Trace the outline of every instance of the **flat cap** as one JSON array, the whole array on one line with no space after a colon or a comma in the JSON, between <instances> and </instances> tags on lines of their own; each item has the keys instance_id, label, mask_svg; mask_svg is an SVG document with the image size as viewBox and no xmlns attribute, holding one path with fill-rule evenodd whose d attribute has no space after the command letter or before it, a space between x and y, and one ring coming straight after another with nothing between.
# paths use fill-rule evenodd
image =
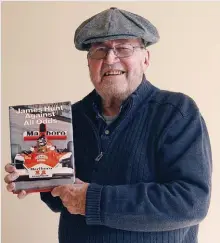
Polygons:
<instances>
[{"instance_id":1,"label":"flat cap","mask_svg":"<svg viewBox=\"0 0 220 243\"><path fill-rule=\"evenodd\" d=\"M118 8L113 7L97 14L86 20L77 28L75 32L74 41L75 47L79 50L88 50L91 44L97 42L102 42L107 40L120 39L141 38L146 46L151 45L155 43L159 40L159 35L157 30L155 26L151 24L148 20L140 16L135 14Z\"/></svg>"}]
</instances>

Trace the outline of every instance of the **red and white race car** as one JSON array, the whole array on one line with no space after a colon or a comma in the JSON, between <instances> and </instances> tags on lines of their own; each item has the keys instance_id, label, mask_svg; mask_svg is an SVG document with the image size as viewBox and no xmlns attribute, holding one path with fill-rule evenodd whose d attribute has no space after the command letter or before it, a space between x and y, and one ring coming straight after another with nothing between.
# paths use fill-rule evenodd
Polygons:
<instances>
[{"instance_id":1,"label":"red and white race car","mask_svg":"<svg viewBox=\"0 0 220 243\"><path fill-rule=\"evenodd\" d=\"M48 135L46 128L46 125L42 123L39 128L39 132L38 136L34 135L24 135L24 140L37 140L37 145L32 147L27 151L21 151L20 145L16 144L12 144L12 154L14 154L14 159L12 164L18 169L19 175L23 177L33 178L59 178L62 176L72 176L74 172L73 159L73 142L69 141L67 144L67 148L63 149L58 149L52 144L50 140L63 140L67 139L67 135Z\"/></svg>"}]
</instances>

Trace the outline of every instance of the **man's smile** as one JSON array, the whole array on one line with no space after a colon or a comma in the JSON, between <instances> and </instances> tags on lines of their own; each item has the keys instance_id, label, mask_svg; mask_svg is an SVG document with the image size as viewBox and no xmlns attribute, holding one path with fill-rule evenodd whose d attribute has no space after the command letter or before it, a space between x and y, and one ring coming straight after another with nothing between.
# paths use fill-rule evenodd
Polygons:
<instances>
[{"instance_id":1,"label":"man's smile","mask_svg":"<svg viewBox=\"0 0 220 243\"><path fill-rule=\"evenodd\" d=\"M111 71L107 71L103 74L103 78L105 76L116 76L125 74L125 71L119 70L109 70Z\"/></svg>"}]
</instances>

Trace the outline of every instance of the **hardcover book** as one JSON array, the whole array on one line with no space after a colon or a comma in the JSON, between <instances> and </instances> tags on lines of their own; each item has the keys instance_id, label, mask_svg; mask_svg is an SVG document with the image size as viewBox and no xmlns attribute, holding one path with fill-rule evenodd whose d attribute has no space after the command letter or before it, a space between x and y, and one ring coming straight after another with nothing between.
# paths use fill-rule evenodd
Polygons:
<instances>
[{"instance_id":1,"label":"hardcover book","mask_svg":"<svg viewBox=\"0 0 220 243\"><path fill-rule=\"evenodd\" d=\"M29 192L51 191L54 187L65 184L73 184L75 180L74 153L71 106L71 102L61 102L57 103L37 104L30 105L12 106L9 107L10 132L11 154L12 165L15 166L19 174L18 178L15 182L15 188L14 193L17 193L21 190L25 190Z\"/></svg>"}]
</instances>

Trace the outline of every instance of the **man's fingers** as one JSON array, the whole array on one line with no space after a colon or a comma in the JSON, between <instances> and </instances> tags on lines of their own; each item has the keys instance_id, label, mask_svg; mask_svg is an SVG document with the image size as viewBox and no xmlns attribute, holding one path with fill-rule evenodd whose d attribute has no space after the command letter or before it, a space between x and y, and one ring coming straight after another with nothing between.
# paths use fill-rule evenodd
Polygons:
<instances>
[{"instance_id":1,"label":"man's fingers","mask_svg":"<svg viewBox=\"0 0 220 243\"><path fill-rule=\"evenodd\" d=\"M67 207L67 211L68 209L69 213L74 214L76 214L76 209L73 207Z\"/></svg>"},{"instance_id":2,"label":"man's fingers","mask_svg":"<svg viewBox=\"0 0 220 243\"><path fill-rule=\"evenodd\" d=\"M12 192L15 188L15 184L13 183L9 183L6 187L9 192Z\"/></svg>"},{"instance_id":3,"label":"man's fingers","mask_svg":"<svg viewBox=\"0 0 220 243\"><path fill-rule=\"evenodd\" d=\"M22 191L18 193L17 197L20 199L21 199L25 198L28 194L26 191L22 190Z\"/></svg>"},{"instance_id":4,"label":"man's fingers","mask_svg":"<svg viewBox=\"0 0 220 243\"><path fill-rule=\"evenodd\" d=\"M67 208L72 207L74 207L73 203L68 201L67 202L63 201L62 200L63 205Z\"/></svg>"},{"instance_id":5,"label":"man's fingers","mask_svg":"<svg viewBox=\"0 0 220 243\"><path fill-rule=\"evenodd\" d=\"M5 169L5 171L9 173L16 172L16 168L12 165L10 164L6 164Z\"/></svg>"},{"instance_id":6,"label":"man's fingers","mask_svg":"<svg viewBox=\"0 0 220 243\"><path fill-rule=\"evenodd\" d=\"M4 181L7 183L10 183L16 180L19 176L20 175L16 172L13 172L9 174L4 177Z\"/></svg>"},{"instance_id":7,"label":"man's fingers","mask_svg":"<svg viewBox=\"0 0 220 243\"><path fill-rule=\"evenodd\" d=\"M24 190L23 190L21 191L17 194L17 196L20 200L21 199L25 198L29 193L28 193ZM9 192L12 192L15 188L15 183L9 183L6 187Z\"/></svg>"},{"instance_id":8,"label":"man's fingers","mask_svg":"<svg viewBox=\"0 0 220 243\"><path fill-rule=\"evenodd\" d=\"M52 196L55 197L60 196L61 192L63 187L61 186L57 186L59 187L55 187L51 192Z\"/></svg>"},{"instance_id":9,"label":"man's fingers","mask_svg":"<svg viewBox=\"0 0 220 243\"><path fill-rule=\"evenodd\" d=\"M57 196L63 197L66 193L67 192L72 189L72 186L74 185L70 184L66 184L68 185L63 185L55 187L51 192L52 196L56 197Z\"/></svg>"}]
</instances>

